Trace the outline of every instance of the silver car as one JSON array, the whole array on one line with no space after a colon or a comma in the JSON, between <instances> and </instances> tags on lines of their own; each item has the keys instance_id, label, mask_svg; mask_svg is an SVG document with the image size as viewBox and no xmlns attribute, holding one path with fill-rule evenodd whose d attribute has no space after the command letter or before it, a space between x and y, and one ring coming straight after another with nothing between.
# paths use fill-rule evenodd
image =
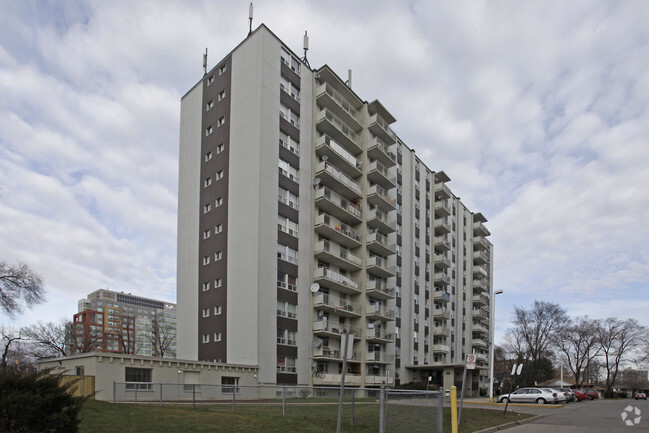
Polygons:
<instances>
[{"instance_id":1,"label":"silver car","mask_svg":"<svg viewBox=\"0 0 649 433\"><path fill-rule=\"evenodd\" d=\"M525 388L522 388L510 394L504 394L498 397L498 402L505 403L508 401L514 403L534 403L538 404L555 403L559 401L557 392L548 388L529 387Z\"/></svg>"}]
</instances>

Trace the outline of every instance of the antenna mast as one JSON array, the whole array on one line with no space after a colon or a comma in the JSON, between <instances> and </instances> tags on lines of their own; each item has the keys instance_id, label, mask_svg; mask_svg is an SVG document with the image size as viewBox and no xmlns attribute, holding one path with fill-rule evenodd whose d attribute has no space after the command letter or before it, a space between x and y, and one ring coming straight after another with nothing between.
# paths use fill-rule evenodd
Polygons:
<instances>
[{"instance_id":1,"label":"antenna mast","mask_svg":"<svg viewBox=\"0 0 649 433\"><path fill-rule=\"evenodd\" d=\"M205 52L203 55L203 61L204 75L206 75L207 67L207 56L208 50L206 47Z\"/></svg>"},{"instance_id":2,"label":"antenna mast","mask_svg":"<svg viewBox=\"0 0 649 433\"><path fill-rule=\"evenodd\" d=\"M302 59L302 60L310 69L310 65L307 59L308 43L309 42L308 39L307 31L305 30L303 46L304 48L304 56Z\"/></svg>"},{"instance_id":3,"label":"antenna mast","mask_svg":"<svg viewBox=\"0 0 649 433\"><path fill-rule=\"evenodd\" d=\"M250 35L252 31L253 10L253 3L251 2L249 6L249 31L248 35Z\"/></svg>"}]
</instances>

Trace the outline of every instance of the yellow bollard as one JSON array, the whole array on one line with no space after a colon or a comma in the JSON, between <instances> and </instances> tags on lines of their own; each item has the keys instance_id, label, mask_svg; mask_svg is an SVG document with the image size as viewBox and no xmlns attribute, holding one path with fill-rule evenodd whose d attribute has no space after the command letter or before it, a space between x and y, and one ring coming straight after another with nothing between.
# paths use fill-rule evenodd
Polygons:
<instances>
[{"instance_id":1,"label":"yellow bollard","mask_svg":"<svg viewBox=\"0 0 649 433\"><path fill-rule=\"evenodd\" d=\"M451 400L451 419L452 433L458 433L457 414L457 391L455 386L451 386L451 392L450 396Z\"/></svg>"}]
</instances>

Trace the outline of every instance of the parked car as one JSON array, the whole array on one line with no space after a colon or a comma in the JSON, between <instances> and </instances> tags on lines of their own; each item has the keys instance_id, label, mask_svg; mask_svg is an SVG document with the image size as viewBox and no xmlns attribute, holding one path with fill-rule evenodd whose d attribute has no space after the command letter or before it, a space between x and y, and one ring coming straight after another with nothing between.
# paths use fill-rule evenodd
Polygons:
<instances>
[{"instance_id":1,"label":"parked car","mask_svg":"<svg viewBox=\"0 0 649 433\"><path fill-rule=\"evenodd\" d=\"M579 389L576 389L572 390L575 396L576 401L582 401L587 399L587 395L586 394L583 390Z\"/></svg>"},{"instance_id":2,"label":"parked car","mask_svg":"<svg viewBox=\"0 0 649 433\"><path fill-rule=\"evenodd\" d=\"M550 388L553 390L557 392L559 402L564 402L566 403L574 400L574 393L571 389L567 388Z\"/></svg>"},{"instance_id":3,"label":"parked car","mask_svg":"<svg viewBox=\"0 0 649 433\"><path fill-rule=\"evenodd\" d=\"M635 400L642 399L647 400L647 395L643 392L639 392L635 394Z\"/></svg>"},{"instance_id":4,"label":"parked car","mask_svg":"<svg viewBox=\"0 0 649 433\"><path fill-rule=\"evenodd\" d=\"M505 404L508 400L513 403L535 403L539 404L554 403L558 403L558 392L548 388L526 387L528 388L522 388L510 394L504 394L498 397L498 401Z\"/></svg>"},{"instance_id":5,"label":"parked car","mask_svg":"<svg viewBox=\"0 0 649 433\"><path fill-rule=\"evenodd\" d=\"M587 388L582 390L586 395L588 401L589 400L598 399L599 397L599 395L597 391L591 388Z\"/></svg>"}]
</instances>

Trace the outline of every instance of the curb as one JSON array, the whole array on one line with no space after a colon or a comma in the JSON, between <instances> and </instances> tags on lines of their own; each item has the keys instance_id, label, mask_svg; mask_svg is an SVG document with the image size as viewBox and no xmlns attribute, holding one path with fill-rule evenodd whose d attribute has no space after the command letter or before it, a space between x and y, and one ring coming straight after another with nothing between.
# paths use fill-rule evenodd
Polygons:
<instances>
[{"instance_id":1,"label":"curb","mask_svg":"<svg viewBox=\"0 0 649 433\"><path fill-rule=\"evenodd\" d=\"M492 433L501 430L509 429L518 425L526 424L541 418L544 416L542 415L538 415L533 417L518 421L510 422L496 426L474 432L472 433Z\"/></svg>"},{"instance_id":2,"label":"curb","mask_svg":"<svg viewBox=\"0 0 649 433\"><path fill-rule=\"evenodd\" d=\"M546 404L542 405L538 404L514 403L509 403L508 407L525 407L548 408L561 408L565 406L564 404ZM506 405L504 403L490 402L486 402L464 401L464 404L485 405L498 406L502 407Z\"/></svg>"}]
</instances>

